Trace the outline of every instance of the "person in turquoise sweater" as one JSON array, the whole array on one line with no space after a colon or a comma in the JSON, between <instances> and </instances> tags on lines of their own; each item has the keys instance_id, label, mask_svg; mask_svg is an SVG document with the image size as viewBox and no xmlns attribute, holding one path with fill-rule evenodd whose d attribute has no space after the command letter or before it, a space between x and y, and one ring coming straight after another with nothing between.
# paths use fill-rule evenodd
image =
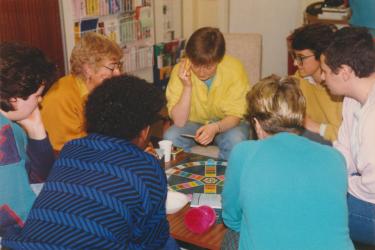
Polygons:
<instances>
[{"instance_id":1,"label":"person in turquoise sweater","mask_svg":"<svg viewBox=\"0 0 375 250\"><path fill-rule=\"evenodd\" d=\"M28 215L36 196L35 187L46 180L54 161L54 154L42 121L38 106L43 92L55 80L56 66L48 60L41 50L22 44L5 42L0 44L0 240L6 234L21 228Z\"/></svg>"},{"instance_id":2,"label":"person in turquoise sweater","mask_svg":"<svg viewBox=\"0 0 375 250\"><path fill-rule=\"evenodd\" d=\"M346 201L347 183L345 161L339 152L331 147L317 143L299 135L302 129L305 112L305 100L298 86L297 81L290 77L280 79L274 75L262 80L254 86L247 96L248 106L247 119L255 129L257 135L260 140L245 141L235 146L230 155L225 177L224 190L222 194L223 216L224 222L229 229L239 233L239 249L286 250L298 249L341 250L348 250L355 249L349 236L348 221L348 213Z\"/></svg>"}]
</instances>

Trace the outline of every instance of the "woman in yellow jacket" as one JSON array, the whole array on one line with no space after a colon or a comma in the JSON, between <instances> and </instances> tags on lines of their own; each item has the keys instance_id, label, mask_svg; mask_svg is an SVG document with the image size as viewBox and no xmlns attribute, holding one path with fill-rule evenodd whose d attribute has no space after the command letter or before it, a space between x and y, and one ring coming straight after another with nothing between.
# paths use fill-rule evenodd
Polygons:
<instances>
[{"instance_id":1,"label":"woman in yellow jacket","mask_svg":"<svg viewBox=\"0 0 375 250\"><path fill-rule=\"evenodd\" d=\"M336 27L329 24L311 24L299 28L294 31L291 37L291 43L292 55L294 59L294 63L298 68L295 75L300 81L300 87L306 99L306 117L304 123L305 130L304 135L309 138L324 143L329 143L335 141L337 137L339 127L342 121L342 97L332 95L327 88L321 78L320 57L322 53L328 46L333 37Z\"/></svg>"}]
</instances>

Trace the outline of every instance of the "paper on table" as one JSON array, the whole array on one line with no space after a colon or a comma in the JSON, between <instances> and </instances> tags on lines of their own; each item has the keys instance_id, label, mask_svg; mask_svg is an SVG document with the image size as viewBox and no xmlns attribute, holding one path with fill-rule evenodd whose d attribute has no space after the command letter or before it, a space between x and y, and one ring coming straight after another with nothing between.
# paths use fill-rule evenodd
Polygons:
<instances>
[{"instance_id":1,"label":"paper on table","mask_svg":"<svg viewBox=\"0 0 375 250\"><path fill-rule=\"evenodd\" d=\"M214 208L219 209L222 207L221 204L221 195L219 194L211 194L197 193L193 193L193 194L191 202L191 207L198 207L204 205L210 206L210 207Z\"/></svg>"}]
</instances>

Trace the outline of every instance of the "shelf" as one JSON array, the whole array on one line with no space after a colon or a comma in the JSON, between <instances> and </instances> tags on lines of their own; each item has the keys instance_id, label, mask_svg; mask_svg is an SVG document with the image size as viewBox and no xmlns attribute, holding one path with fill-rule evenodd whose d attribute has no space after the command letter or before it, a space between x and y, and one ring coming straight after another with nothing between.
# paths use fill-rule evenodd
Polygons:
<instances>
[{"instance_id":1,"label":"shelf","mask_svg":"<svg viewBox=\"0 0 375 250\"><path fill-rule=\"evenodd\" d=\"M311 15L305 12L304 15L304 24L322 23L332 24L345 26L348 25L349 25L348 20L349 20L348 18L340 20L341 19L321 19L316 16Z\"/></svg>"}]
</instances>

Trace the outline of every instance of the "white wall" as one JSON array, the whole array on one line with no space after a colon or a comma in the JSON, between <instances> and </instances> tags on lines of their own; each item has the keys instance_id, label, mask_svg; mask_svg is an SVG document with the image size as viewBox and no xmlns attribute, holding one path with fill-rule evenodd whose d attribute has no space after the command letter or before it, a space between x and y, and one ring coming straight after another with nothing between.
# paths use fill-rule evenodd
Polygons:
<instances>
[{"instance_id":1,"label":"white wall","mask_svg":"<svg viewBox=\"0 0 375 250\"><path fill-rule=\"evenodd\" d=\"M287 74L287 51L286 38L290 32L302 23L302 2L299 0L289 0L285 1L275 0L230 0L229 29L230 32L254 32L262 34L263 39L262 64L262 76L266 76L273 73L281 75Z\"/></svg>"},{"instance_id":2,"label":"white wall","mask_svg":"<svg viewBox=\"0 0 375 250\"><path fill-rule=\"evenodd\" d=\"M206 26L210 26L219 28L223 32L228 32L229 14L229 5L228 0L182 0L183 33L183 37L188 38L198 28Z\"/></svg>"},{"instance_id":3,"label":"white wall","mask_svg":"<svg viewBox=\"0 0 375 250\"><path fill-rule=\"evenodd\" d=\"M182 11L182 0L154 0L153 5L154 9L155 43L166 42L170 41L170 39L166 39L165 34L167 31L174 30L174 38L182 38L182 19L181 15ZM167 14L168 15L164 15L163 10L164 5L168 5ZM166 22L170 22L170 28L164 27L166 26Z\"/></svg>"}]
</instances>

